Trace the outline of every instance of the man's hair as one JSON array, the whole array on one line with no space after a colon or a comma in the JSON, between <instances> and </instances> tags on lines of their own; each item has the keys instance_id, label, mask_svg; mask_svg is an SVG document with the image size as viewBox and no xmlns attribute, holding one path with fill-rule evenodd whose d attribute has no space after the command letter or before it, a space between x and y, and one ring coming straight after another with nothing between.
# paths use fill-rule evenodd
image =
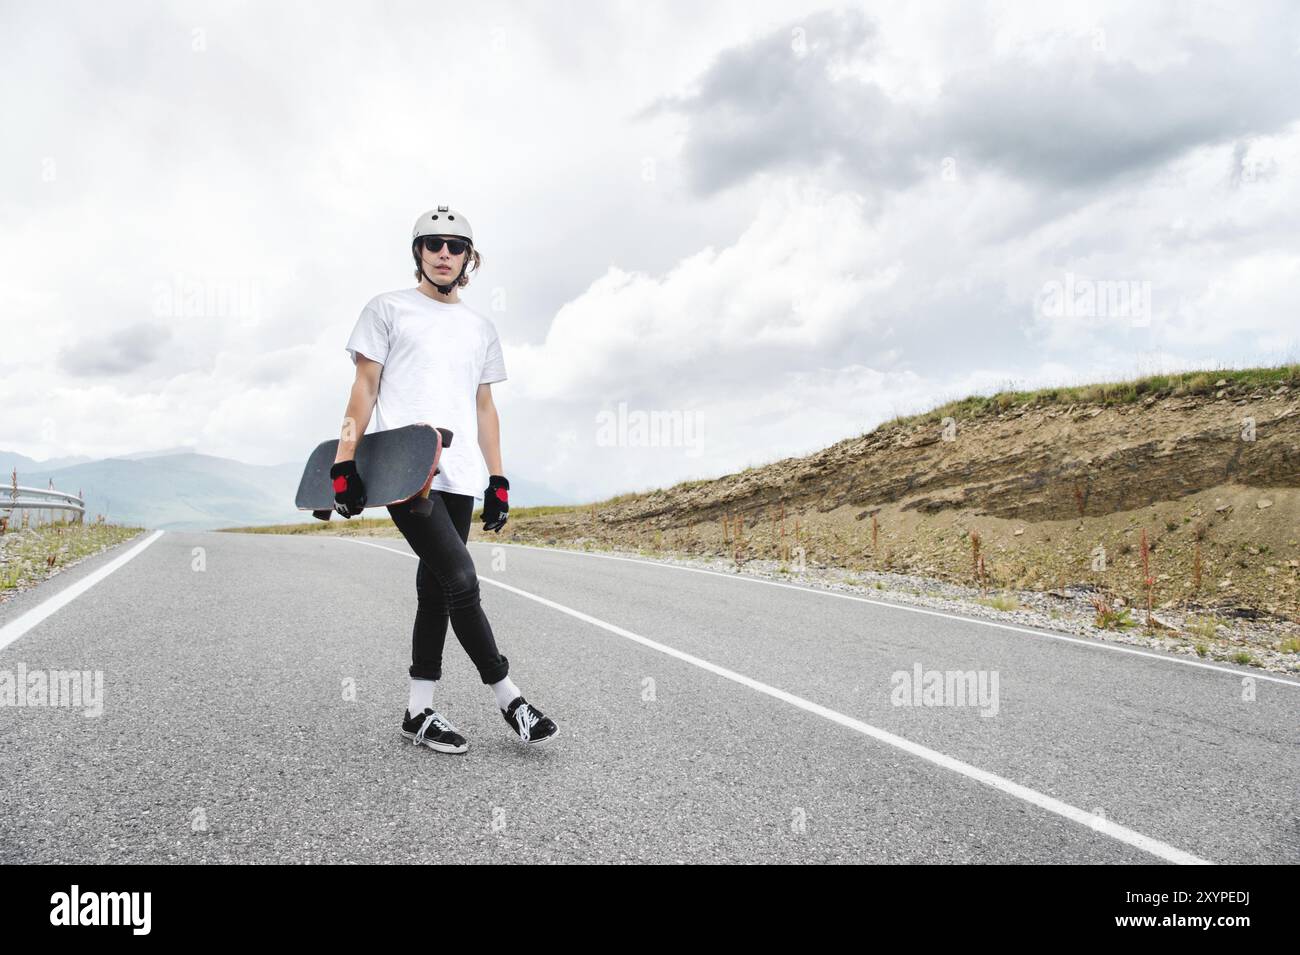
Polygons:
<instances>
[{"instance_id":1,"label":"man's hair","mask_svg":"<svg viewBox=\"0 0 1300 955\"><path fill-rule=\"evenodd\" d=\"M481 256L475 247L471 244L468 250L466 263L462 273L456 283L458 287L468 286L471 272L476 272L481 266ZM415 265L414 275L418 282L423 279L422 262L421 257L422 237L412 240L412 252Z\"/></svg>"}]
</instances>

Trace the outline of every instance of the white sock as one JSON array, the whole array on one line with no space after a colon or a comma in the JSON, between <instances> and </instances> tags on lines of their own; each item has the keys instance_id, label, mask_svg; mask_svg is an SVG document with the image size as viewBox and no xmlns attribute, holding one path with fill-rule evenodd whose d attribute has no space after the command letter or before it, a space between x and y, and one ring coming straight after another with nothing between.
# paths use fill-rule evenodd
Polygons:
<instances>
[{"instance_id":1,"label":"white sock","mask_svg":"<svg viewBox=\"0 0 1300 955\"><path fill-rule=\"evenodd\" d=\"M499 709L505 710L513 700L522 695L519 689L507 676L500 681L491 685Z\"/></svg>"},{"instance_id":2,"label":"white sock","mask_svg":"<svg viewBox=\"0 0 1300 955\"><path fill-rule=\"evenodd\" d=\"M415 716L432 707L435 683L436 681L424 679L411 678L410 682L409 709L411 716Z\"/></svg>"}]
</instances>

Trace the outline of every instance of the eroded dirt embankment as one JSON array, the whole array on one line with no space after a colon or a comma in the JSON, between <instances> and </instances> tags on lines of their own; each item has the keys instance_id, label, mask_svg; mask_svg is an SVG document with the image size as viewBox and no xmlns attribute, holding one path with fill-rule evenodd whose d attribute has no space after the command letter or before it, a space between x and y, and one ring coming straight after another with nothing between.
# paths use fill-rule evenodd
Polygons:
<instances>
[{"instance_id":1,"label":"eroded dirt embankment","mask_svg":"<svg viewBox=\"0 0 1300 955\"><path fill-rule=\"evenodd\" d=\"M952 420L920 420L883 427L802 458L785 459L734 474L554 513L511 517L504 539L749 559L803 559L815 566L912 573L986 587L1043 590L1081 585L1115 600L1145 606L1149 587L1153 606L1300 618L1300 381L1264 388L1227 386L1199 395L1155 395L1127 404L1041 402ZM1145 570L1140 551L1145 535L1148 551Z\"/></svg>"}]
</instances>

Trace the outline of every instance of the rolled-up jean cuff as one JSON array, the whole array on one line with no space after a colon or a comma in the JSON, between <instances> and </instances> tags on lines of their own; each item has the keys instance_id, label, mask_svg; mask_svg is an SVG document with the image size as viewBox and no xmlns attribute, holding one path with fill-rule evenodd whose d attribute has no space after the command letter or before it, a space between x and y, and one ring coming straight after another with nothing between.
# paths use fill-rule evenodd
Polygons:
<instances>
[{"instance_id":1,"label":"rolled-up jean cuff","mask_svg":"<svg viewBox=\"0 0 1300 955\"><path fill-rule=\"evenodd\" d=\"M500 681L508 675L509 671L509 660L504 654L500 654L500 662L487 671L480 671L480 675L484 683L489 685Z\"/></svg>"}]
</instances>

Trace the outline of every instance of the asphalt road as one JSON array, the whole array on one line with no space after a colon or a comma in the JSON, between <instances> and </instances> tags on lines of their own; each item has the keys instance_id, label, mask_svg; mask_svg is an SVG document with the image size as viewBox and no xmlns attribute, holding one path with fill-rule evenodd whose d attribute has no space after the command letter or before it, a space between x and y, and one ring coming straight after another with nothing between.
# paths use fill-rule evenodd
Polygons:
<instances>
[{"instance_id":1,"label":"asphalt road","mask_svg":"<svg viewBox=\"0 0 1300 955\"><path fill-rule=\"evenodd\" d=\"M85 561L0 608L0 674L73 669L103 674L103 714L56 706L0 706L0 862L843 862L1300 863L1300 685L1243 668L1210 669L860 600L649 562L493 544L473 544L486 611L522 691L562 727L559 739L530 748L516 741L451 632L435 704L470 741L466 756L448 756L412 746L397 730L406 701L416 561L402 540L170 532L157 536L131 559L15 638L22 617L146 541L143 537ZM978 705L898 705L899 683L921 670L973 671L998 691Z\"/></svg>"}]
</instances>

